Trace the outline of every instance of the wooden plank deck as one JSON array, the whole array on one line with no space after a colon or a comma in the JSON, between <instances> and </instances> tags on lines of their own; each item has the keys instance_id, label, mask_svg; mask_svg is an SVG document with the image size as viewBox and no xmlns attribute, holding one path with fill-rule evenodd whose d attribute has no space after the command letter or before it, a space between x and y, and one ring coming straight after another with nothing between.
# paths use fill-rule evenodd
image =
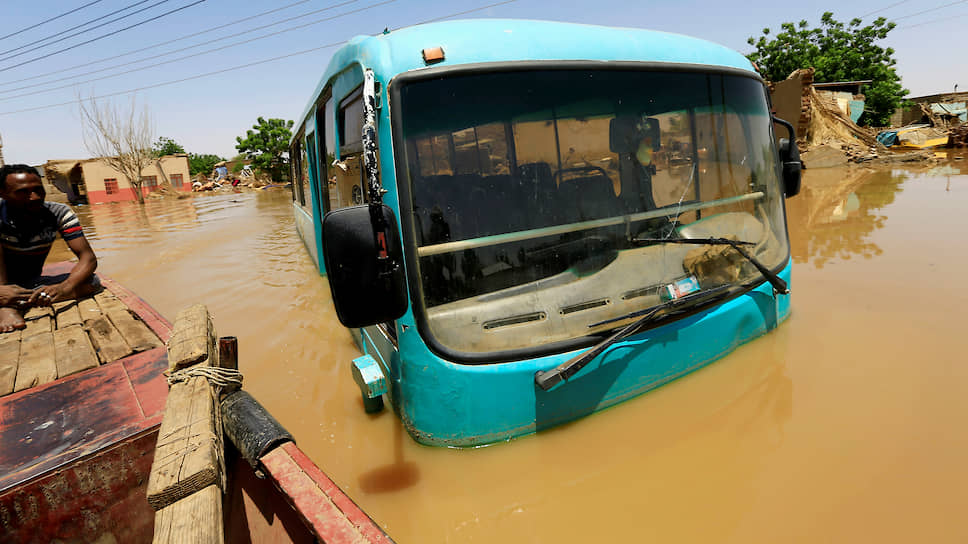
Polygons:
<instances>
[{"instance_id":1,"label":"wooden plank deck","mask_svg":"<svg viewBox=\"0 0 968 544\"><path fill-rule=\"evenodd\" d=\"M119 296L110 291L111 281L104 291L86 299L58 303L53 308L45 307L32 308L24 315L27 325L24 330L0 334L0 396L39 386L78 372L89 369L165 345L156 332L138 317L141 307L130 308L126 301L132 298L123 293Z\"/></svg>"}]
</instances>

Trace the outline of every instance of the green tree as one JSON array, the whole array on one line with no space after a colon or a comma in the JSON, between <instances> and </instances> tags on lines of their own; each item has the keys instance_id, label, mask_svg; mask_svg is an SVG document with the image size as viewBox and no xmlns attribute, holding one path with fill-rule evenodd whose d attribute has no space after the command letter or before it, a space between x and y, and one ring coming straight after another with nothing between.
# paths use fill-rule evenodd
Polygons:
<instances>
[{"instance_id":1,"label":"green tree","mask_svg":"<svg viewBox=\"0 0 968 544\"><path fill-rule=\"evenodd\" d=\"M881 16L866 26L862 26L862 20L856 17L845 24L835 20L831 12L824 12L819 28L810 28L807 21L781 24L781 32L770 38L770 28L764 28L759 39L749 38L748 43L757 49L747 56L752 62L756 63L765 77L773 81L781 81L797 69L815 67L814 81L818 83L842 81L872 80L863 90L866 98L865 111L860 120L861 124L884 126L909 91L903 88L895 68L894 49L877 46L876 42L885 38L896 25Z\"/></svg>"},{"instance_id":2,"label":"green tree","mask_svg":"<svg viewBox=\"0 0 968 544\"><path fill-rule=\"evenodd\" d=\"M245 137L236 137L237 142L236 149L250 159L253 167L257 170L267 174L274 180L280 180L284 179L288 170L288 148L293 121L280 119L265 119L260 116L252 130L247 130Z\"/></svg>"},{"instance_id":3,"label":"green tree","mask_svg":"<svg viewBox=\"0 0 968 544\"><path fill-rule=\"evenodd\" d=\"M210 154L201 154L189 153L189 161L190 175L194 176L200 173L208 175L214 168L216 163L226 160L218 155Z\"/></svg>"},{"instance_id":4,"label":"green tree","mask_svg":"<svg viewBox=\"0 0 968 544\"><path fill-rule=\"evenodd\" d=\"M157 141L152 144L152 152L157 157L161 157L166 155L181 154L187 153L183 147L172 139L167 137L159 137Z\"/></svg>"}]
</instances>

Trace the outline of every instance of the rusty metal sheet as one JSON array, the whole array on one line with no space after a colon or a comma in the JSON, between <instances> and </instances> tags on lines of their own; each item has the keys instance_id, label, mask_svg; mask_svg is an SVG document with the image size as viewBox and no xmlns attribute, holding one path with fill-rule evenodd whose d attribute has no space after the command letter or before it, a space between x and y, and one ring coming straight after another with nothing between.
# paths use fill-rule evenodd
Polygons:
<instances>
[{"instance_id":1,"label":"rusty metal sheet","mask_svg":"<svg viewBox=\"0 0 968 544\"><path fill-rule=\"evenodd\" d=\"M307 524L321 541L338 543L353 542L393 543L387 534L317 467L294 443L288 442L265 455L260 460L268 475Z\"/></svg>"},{"instance_id":2,"label":"rusty metal sheet","mask_svg":"<svg viewBox=\"0 0 968 544\"><path fill-rule=\"evenodd\" d=\"M150 469L157 432L156 428L127 438L97 453L44 475L0 492L0 542L38 543L57 542L151 542L154 514L144 498L147 474Z\"/></svg>"},{"instance_id":3,"label":"rusty metal sheet","mask_svg":"<svg viewBox=\"0 0 968 544\"><path fill-rule=\"evenodd\" d=\"M271 479L257 477L250 464L240 456L228 454L227 467L230 475L229 488L224 507L231 514L227 516L225 530L226 542L283 543L313 544L319 541L307 525L298 515L283 493L272 483ZM229 451L234 451L229 443Z\"/></svg>"},{"instance_id":4,"label":"rusty metal sheet","mask_svg":"<svg viewBox=\"0 0 968 544\"><path fill-rule=\"evenodd\" d=\"M95 452L112 443L131 436L160 423L160 417L145 418L140 405L122 364L109 364L77 374L28 390L0 397L0 477L0 493L17 484L59 466ZM164 380L159 372L159 379Z\"/></svg>"},{"instance_id":5,"label":"rusty metal sheet","mask_svg":"<svg viewBox=\"0 0 968 544\"><path fill-rule=\"evenodd\" d=\"M160 347L125 358L120 362L124 367L144 417L162 417L168 391L168 385L163 373L167 368L167 358L165 348Z\"/></svg>"}]
</instances>

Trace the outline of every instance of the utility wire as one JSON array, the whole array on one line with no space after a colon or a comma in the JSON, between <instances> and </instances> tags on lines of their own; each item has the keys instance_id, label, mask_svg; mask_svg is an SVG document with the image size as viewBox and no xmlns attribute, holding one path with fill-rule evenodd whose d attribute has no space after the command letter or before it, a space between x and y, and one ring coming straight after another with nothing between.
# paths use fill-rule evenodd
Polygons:
<instances>
[{"instance_id":1,"label":"utility wire","mask_svg":"<svg viewBox=\"0 0 968 544\"><path fill-rule=\"evenodd\" d=\"M95 0L74 9L43 21L1 37L0 40L8 38L28 31L53 21L81 10L92 5L100 2L102 0Z\"/></svg>"},{"instance_id":2,"label":"utility wire","mask_svg":"<svg viewBox=\"0 0 968 544\"><path fill-rule=\"evenodd\" d=\"M69 77L71 78L88 76L146 61L200 47L209 45L213 40L207 40L206 42L188 46L162 53L116 65L110 66L100 69L87 72ZM313 22L269 34L255 38L248 38L239 42L227 46L223 46L199 52L189 57L183 57L174 60L181 60L195 56L206 54L210 52L222 50L228 47L242 44L278 34L301 28L305 26L332 19L333 18L324 18ZM341 3L295 16L273 23L251 29L251 31L261 30L267 28L291 21L305 18L307 16L327 11L353 3L359 0L348 0ZM4 90L0 90L0 94L42 86L51 83L50 81L42 82ZM36 91L39 92L45 92L49 90L64 88L63 86L44 90ZM126 72L136 71L144 68L139 68ZM349 14L355 13L359 10L346 13ZM66 79L61 77L56 79L61 80ZM161 64L154 64L150 66L157 66ZM85 81L76 83L87 83ZM110 75L104 77L114 77ZM251 17L245 19L251 19Z\"/></svg>"},{"instance_id":3,"label":"utility wire","mask_svg":"<svg viewBox=\"0 0 968 544\"><path fill-rule=\"evenodd\" d=\"M274 62L288 58L342 45L348 42L340 41L292 53L219 70L155 84L101 95L90 98L95 100L117 96L185 82L234 71L263 64ZM484 10L511 3L518 0L507 0L490 4L473 9L415 23L414 26ZM12 111L0 112L0 116L41 110L76 104L77 100L35 107Z\"/></svg>"},{"instance_id":4,"label":"utility wire","mask_svg":"<svg viewBox=\"0 0 968 544\"><path fill-rule=\"evenodd\" d=\"M958 0L946 4L914 13L912 14L894 18L893 20L895 21L912 17L933 11L943 8L951 6L968 2L968 0Z\"/></svg>"},{"instance_id":5,"label":"utility wire","mask_svg":"<svg viewBox=\"0 0 968 544\"><path fill-rule=\"evenodd\" d=\"M159 15L123 28L71 46L63 49L24 61L18 64L0 68L0 72L2 72L52 56L99 40L142 25L164 17L173 13L192 7L207 0L197 0L189 4L169 11Z\"/></svg>"},{"instance_id":6,"label":"utility wire","mask_svg":"<svg viewBox=\"0 0 968 544\"><path fill-rule=\"evenodd\" d=\"M485 9L511 3L517 0L506 0L501 2L495 3L485 7L481 8L475 8L460 12L432 19L430 19L417 23L414 26L422 24L425 24L442 20L467 14L471 13Z\"/></svg>"},{"instance_id":7,"label":"utility wire","mask_svg":"<svg viewBox=\"0 0 968 544\"><path fill-rule=\"evenodd\" d=\"M94 22L102 21L104 18L112 16L149 1L150 0L140 0L140 1L100 17L92 19L80 24L49 36L5 51L0 52L0 55L5 55L51 39L88 25ZM157 4L148 7L106 22L94 27L54 41L17 54L6 57L0 59L2 61L19 56L44 47L76 36L96 29L106 25L134 15L161 3L166 2L170 0L163 0Z\"/></svg>"},{"instance_id":8,"label":"utility wire","mask_svg":"<svg viewBox=\"0 0 968 544\"><path fill-rule=\"evenodd\" d=\"M18 83L25 81L32 81L38 78L54 75L61 76L66 72L116 59L159 47L190 38L197 37L198 31L169 40L157 43L141 48L129 51L121 54L92 61L86 63L73 65L69 68L61 70L55 70L20 79L0 82L0 87ZM291 7L309 2L311 0L300 0L293 3L221 25L224 28L236 25L249 20L262 17ZM33 87L32 85L10 90L16 90ZM89 75L96 72L88 72L80 75ZM41 85L46 83L39 83L36 85ZM127 65L123 64L114 67ZM164 54L171 54L171 52Z\"/></svg>"},{"instance_id":9,"label":"utility wire","mask_svg":"<svg viewBox=\"0 0 968 544\"><path fill-rule=\"evenodd\" d=\"M27 93L0 98L0 101L8 100L62 89L84 84L127 75L136 72L169 64L234 47L239 45L243 45L280 34L297 30L310 26L350 15L395 2L398 0L384 0L384 1L361 8L308 22L303 24L253 38L248 38L208 50L140 67L109 75L83 81L78 81L46 89L38 90ZM325 9L332 9L357 1L350 0ZM183 49L190 49L199 46L195 45ZM151 59L142 59L129 64ZM16 89L11 89L3 92L11 92ZM120 67L120 66L108 68L110 69Z\"/></svg>"},{"instance_id":10,"label":"utility wire","mask_svg":"<svg viewBox=\"0 0 968 544\"><path fill-rule=\"evenodd\" d=\"M885 11L901 4L905 3L910 0L901 0L888 6L877 9L865 14L858 17L858 18L862 19L870 15L884 11Z\"/></svg>"},{"instance_id":11,"label":"utility wire","mask_svg":"<svg viewBox=\"0 0 968 544\"><path fill-rule=\"evenodd\" d=\"M962 14L935 19L915 24L902 26L897 28L897 30L909 29L939 22L943 22L958 18L968 16L968 13L964 13Z\"/></svg>"}]
</instances>

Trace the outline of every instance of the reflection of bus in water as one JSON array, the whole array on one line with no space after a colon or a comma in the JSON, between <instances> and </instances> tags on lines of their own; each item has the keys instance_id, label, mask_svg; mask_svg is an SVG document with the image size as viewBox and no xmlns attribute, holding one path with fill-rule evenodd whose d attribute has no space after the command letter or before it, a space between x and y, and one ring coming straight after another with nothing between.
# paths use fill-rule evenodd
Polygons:
<instances>
[{"instance_id":1,"label":"reflection of bus in water","mask_svg":"<svg viewBox=\"0 0 968 544\"><path fill-rule=\"evenodd\" d=\"M790 260L783 199L799 189L799 161L795 146L783 140L777 149L764 83L741 54L697 39L655 32L529 21L481 20L429 24L353 40L335 54L296 129L292 145L296 226L330 285L336 310L365 353L351 365L369 410L379 409L385 396L415 439L428 444L475 445L510 438L582 416L660 385L708 363L774 327L788 315Z\"/></svg>"}]
</instances>

